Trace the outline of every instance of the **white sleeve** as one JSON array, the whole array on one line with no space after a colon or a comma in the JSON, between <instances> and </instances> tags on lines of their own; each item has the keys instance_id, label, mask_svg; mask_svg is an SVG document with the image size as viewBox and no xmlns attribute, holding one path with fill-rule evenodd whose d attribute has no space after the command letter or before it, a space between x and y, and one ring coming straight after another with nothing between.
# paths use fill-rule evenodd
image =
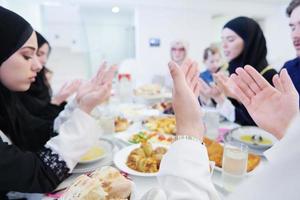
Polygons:
<instances>
[{"instance_id":1,"label":"white sleeve","mask_svg":"<svg viewBox=\"0 0 300 200\"><path fill-rule=\"evenodd\" d=\"M233 104L226 98L223 104L217 104L217 107L216 107L219 113L223 116L228 120L232 122L236 121L235 120L235 108Z\"/></svg>"},{"instance_id":2,"label":"white sleeve","mask_svg":"<svg viewBox=\"0 0 300 200\"><path fill-rule=\"evenodd\" d=\"M47 142L45 146L50 149L54 152L58 154L66 163L71 172L80 159L80 157L86 153L89 149L97 140L102 131L93 118L84 112L79 109L75 109L72 113L67 121L62 124L59 128L59 134Z\"/></svg>"},{"instance_id":3,"label":"white sleeve","mask_svg":"<svg viewBox=\"0 0 300 200\"><path fill-rule=\"evenodd\" d=\"M58 131L61 124L63 124L71 115L74 110L78 107L77 104L75 97L74 99L69 102L68 103L65 107L64 110L59 113L58 117L55 118L54 123L54 131Z\"/></svg>"},{"instance_id":4,"label":"white sleeve","mask_svg":"<svg viewBox=\"0 0 300 200\"><path fill-rule=\"evenodd\" d=\"M209 170L209 161L207 152L206 147L198 142L194 141L184 140L178 140L172 144L166 155L164 156L160 166L159 174L157 178L160 186L165 192L168 200L196 199L195 198L204 200L207 199L212 200L219 199L218 194L214 187L212 182L211 177Z\"/></svg>"},{"instance_id":5,"label":"white sleeve","mask_svg":"<svg viewBox=\"0 0 300 200\"><path fill-rule=\"evenodd\" d=\"M272 161L278 157L284 157L287 153L288 151L288 154L293 154L294 151L299 151L297 150L298 148L297 147L293 148L292 147L295 143L295 134L299 134L300 126L300 114L298 114L293 120L290 125L283 138L275 144L268 150L264 152L264 154L268 161Z\"/></svg>"}]
</instances>

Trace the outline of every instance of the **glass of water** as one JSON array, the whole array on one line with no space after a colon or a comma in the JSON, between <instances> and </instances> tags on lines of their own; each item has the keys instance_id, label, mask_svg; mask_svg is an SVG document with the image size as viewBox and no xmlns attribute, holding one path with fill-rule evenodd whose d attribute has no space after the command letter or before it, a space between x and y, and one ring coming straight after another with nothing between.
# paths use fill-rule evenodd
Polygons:
<instances>
[{"instance_id":1,"label":"glass of water","mask_svg":"<svg viewBox=\"0 0 300 200\"><path fill-rule=\"evenodd\" d=\"M238 142L232 141L228 141L230 142L225 143L223 155L222 170L222 180L223 186L227 191L232 192L238 184L242 181L245 176L247 171L248 155L248 149L247 145Z\"/></svg>"},{"instance_id":2,"label":"glass of water","mask_svg":"<svg viewBox=\"0 0 300 200\"><path fill-rule=\"evenodd\" d=\"M214 140L218 138L219 133L218 128L219 130L219 113L215 110L210 109L206 109L205 111L204 118L205 127L206 127L205 135L209 138Z\"/></svg>"}]
</instances>

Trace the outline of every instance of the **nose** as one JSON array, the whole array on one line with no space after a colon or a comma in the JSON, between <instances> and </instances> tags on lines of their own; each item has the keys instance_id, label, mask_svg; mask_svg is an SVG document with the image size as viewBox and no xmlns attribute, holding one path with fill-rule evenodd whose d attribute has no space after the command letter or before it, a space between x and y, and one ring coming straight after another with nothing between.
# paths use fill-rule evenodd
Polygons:
<instances>
[{"instance_id":1,"label":"nose","mask_svg":"<svg viewBox=\"0 0 300 200\"><path fill-rule=\"evenodd\" d=\"M222 45L223 49L226 49L228 46L226 41L222 41Z\"/></svg>"},{"instance_id":2,"label":"nose","mask_svg":"<svg viewBox=\"0 0 300 200\"><path fill-rule=\"evenodd\" d=\"M42 71L41 70L43 67L41 63L39 61L36 55L35 57L34 55L32 65L32 70L36 72Z\"/></svg>"}]
</instances>

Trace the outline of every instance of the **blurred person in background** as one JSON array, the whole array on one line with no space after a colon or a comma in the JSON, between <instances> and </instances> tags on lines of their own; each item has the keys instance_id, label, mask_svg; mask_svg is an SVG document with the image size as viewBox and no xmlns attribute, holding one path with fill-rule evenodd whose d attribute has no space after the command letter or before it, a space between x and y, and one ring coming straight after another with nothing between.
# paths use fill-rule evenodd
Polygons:
<instances>
[{"instance_id":1,"label":"blurred person in background","mask_svg":"<svg viewBox=\"0 0 300 200\"><path fill-rule=\"evenodd\" d=\"M296 51L296 58L292 60L288 61L284 64L283 68L287 69L288 72L299 94L300 94L300 0L292 0L286 10L286 13L289 18L289 24L291 31L291 38Z\"/></svg>"},{"instance_id":2,"label":"blurred person in background","mask_svg":"<svg viewBox=\"0 0 300 200\"><path fill-rule=\"evenodd\" d=\"M221 68L221 54L218 48L214 46L211 45L211 46L205 49L204 51L203 58L203 62L205 65L206 69L204 72L200 73L200 77L209 85L214 82L213 78L213 74L218 72Z\"/></svg>"},{"instance_id":3,"label":"blurred person in background","mask_svg":"<svg viewBox=\"0 0 300 200\"><path fill-rule=\"evenodd\" d=\"M267 54L267 50L266 41L262 29L256 21L247 17L237 17L225 24L222 31L222 45L225 56L229 64L228 71L230 75L236 72L236 68L242 67L248 64L253 66L271 85L273 76L277 74L276 70L270 67L266 58ZM204 81L201 81L202 85L202 92L211 97L217 102L217 108L221 115L228 119L230 121L235 122L241 125L256 125L244 106L240 103L232 90L232 85L228 77L222 73L217 73L214 77L217 86L211 89Z\"/></svg>"}]
</instances>

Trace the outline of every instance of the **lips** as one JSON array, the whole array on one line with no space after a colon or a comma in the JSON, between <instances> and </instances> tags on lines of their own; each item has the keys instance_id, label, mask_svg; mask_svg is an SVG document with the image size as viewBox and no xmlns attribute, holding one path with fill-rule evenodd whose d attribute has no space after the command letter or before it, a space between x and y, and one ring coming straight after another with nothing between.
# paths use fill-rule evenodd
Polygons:
<instances>
[{"instance_id":1,"label":"lips","mask_svg":"<svg viewBox=\"0 0 300 200\"><path fill-rule=\"evenodd\" d=\"M297 41L293 41L293 43L296 48L300 48L300 40L295 40Z\"/></svg>"},{"instance_id":2,"label":"lips","mask_svg":"<svg viewBox=\"0 0 300 200\"><path fill-rule=\"evenodd\" d=\"M34 82L36 78L36 75L31 77L28 79L32 82Z\"/></svg>"},{"instance_id":3,"label":"lips","mask_svg":"<svg viewBox=\"0 0 300 200\"><path fill-rule=\"evenodd\" d=\"M230 52L229 51L225 51L224 54L227 58L230 54Z\"/></svg>"}]
</instances>

